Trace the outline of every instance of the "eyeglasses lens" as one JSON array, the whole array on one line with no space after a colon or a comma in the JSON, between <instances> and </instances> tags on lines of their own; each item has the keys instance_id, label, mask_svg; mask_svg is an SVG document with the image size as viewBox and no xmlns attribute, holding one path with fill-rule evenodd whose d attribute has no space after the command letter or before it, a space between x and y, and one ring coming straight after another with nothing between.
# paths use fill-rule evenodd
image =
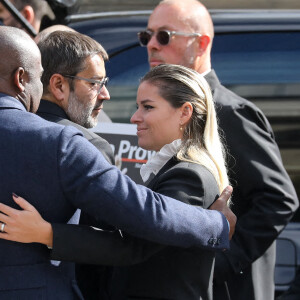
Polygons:
<instances>
[{"instance_id":1,"label":"eyeglasses lens","mask_svg":"<svg viewBox=\"0 0 300 300\"><path fill-rule=\"evenodd\" d=\"M151 38L151 34L150 33L146 31L143 31L139 33L139 40L141 45L143 46L147 46L147 45Z\"/></svg>"},{"instance_id":2,"label":"eyeglasses lens","mask_svg":"<svg viewBox=\"0 0 300 300\"><path fill-rule=\"evenodd\" d=\"M101 91L104 86L107 86L109 79L107 76L101 83L99 86L97 93L98 94L100 94Z\"/></svg>"},{"instance_id":3,"label":"eyeglasses lens","mask_svg":"<svg viewBox=\"0 0 300 300\"><path fill-rule=\"evenodd\" d=\"M162 45L163 45L163 46L168 44L170 40L170 36L168 32L166 31L159 31L156 36L157 41Z\"/></svg>"}]
</instances>

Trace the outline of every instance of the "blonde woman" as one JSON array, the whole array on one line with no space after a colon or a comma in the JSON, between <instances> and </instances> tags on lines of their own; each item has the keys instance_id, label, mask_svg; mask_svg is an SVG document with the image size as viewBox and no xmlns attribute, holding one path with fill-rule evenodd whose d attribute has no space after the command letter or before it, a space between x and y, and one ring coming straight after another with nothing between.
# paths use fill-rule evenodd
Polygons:
<instances>
[{"instance_id":1,"label":"blonde woman","mask_svg":"<svg viewBox=\"0 0 300 300\"><path fill-rule=\"evenodd\" d=\"M174 65L160 65L149 71L141 81L137 94L137 110L130 121L137 125L138 145L144 149L157 151L156 155L141 167L141 176L148 187L155 191L189 204L208 208L228 183L222 144L220 140L212 96L208 85L204 78L197 72L182 66ZM113 284L111 289L115 299L198 299L212 299L212 286L214 259L214 251L193 248L185 249L167 246L162 248L145 262L128 267L115 269ZM115 293L123 288L122 292Z\"/></svg>"}]
</instances>

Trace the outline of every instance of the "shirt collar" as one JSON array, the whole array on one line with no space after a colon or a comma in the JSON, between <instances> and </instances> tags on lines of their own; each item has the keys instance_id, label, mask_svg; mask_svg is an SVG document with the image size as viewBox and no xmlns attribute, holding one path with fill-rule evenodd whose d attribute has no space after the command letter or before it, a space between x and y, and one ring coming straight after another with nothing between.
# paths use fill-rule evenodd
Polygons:
<instances>
[{"instance_id":1,"label":"shirt collar","mask_svg":"<svg viewBox=\"0 0 300 300\"><path fill-rule=\"evenodd\" d=\"M13 108L18 109L24 111L26 111L26 109L22 103L20 101L13 97L9 95L2 93L0 93L0 108Z\"/></svg>"},{"instance_id":2,"label":"shirt collar","mask_svg":"<svg viewBox=\"0 0 300 300\"><path fill-rule=\"evenodd\" d=\"M208 70L200 74L203 76L207 76L206 75L211 72L211 69L208 69Z\"/></svg>"},{"instance_id":3,"label":"shirt collar","mask_svg":"<svg viewBox=\"0 0 300 300\"><path fill-rule=\"evenodd\" d=\"M140 172L143 182L146 182L149 178L152 172L155 176L166 163L169 160L177 153L181 144L181 140L177 139L172 142L172 143L164 145L155 155L148 160L146 164L143 164L141 167Z\"/></svg>"}]
</instances>

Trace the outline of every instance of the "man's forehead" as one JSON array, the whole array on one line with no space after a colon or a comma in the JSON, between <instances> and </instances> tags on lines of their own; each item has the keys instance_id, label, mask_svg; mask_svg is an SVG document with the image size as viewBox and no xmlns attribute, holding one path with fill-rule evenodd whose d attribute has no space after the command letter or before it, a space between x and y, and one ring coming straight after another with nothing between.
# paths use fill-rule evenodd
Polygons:
<instances>
[{"instance_id":1,"label":"man's forehead","mask_svg":"<svg viewBox=\"0 0 300 300\"><path fill-rule=\"evenodd\" d=\"M95 72L99 75L99 79L101 76L101 78L105 76L106 72L105 65L105 63L101 55L99 54L93 54L95 55L88 56L85 61L85 67L81 72L81 73L90 72ZM96 75L97 74L93 75L96 76Z\"/></svg>"},{"instance_id":2,"label":"man's forehead","mask_svg":"<svg viewBox=\"0 0 300 300\"><path fill-rule=\"evenodd\" d=\"M159 5L153 12L150 16L148 22L148 28L158 30L162 29L173 30L182 30L188 27L187 21L183 19L183 15L181 12L181 8L173 5Z\"/></svg>"}]
</instances>

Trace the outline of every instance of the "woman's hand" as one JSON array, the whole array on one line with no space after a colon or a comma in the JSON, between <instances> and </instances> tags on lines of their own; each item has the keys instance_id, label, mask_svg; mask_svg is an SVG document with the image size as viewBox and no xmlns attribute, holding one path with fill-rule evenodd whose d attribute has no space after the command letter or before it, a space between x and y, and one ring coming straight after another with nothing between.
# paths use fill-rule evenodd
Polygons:
<instances>
[{"instance_id":1,"label":"woman's hand","mask_svg":"<svg viewBox=\"0 0 300 300\"><path fill-rule=\"evenodd\" d=\"M13 199L23 210L14 209L0 202L0 222L4 223L4 229L2 224L0 224L0 238L7 240L25 243L33 243L31 242L41 243L47 245L48 247L52 247L53 241L53 233L51 224L44 220L39 213L33 206L20 196L13 194Z\"/></svg>"}]
</instances>

